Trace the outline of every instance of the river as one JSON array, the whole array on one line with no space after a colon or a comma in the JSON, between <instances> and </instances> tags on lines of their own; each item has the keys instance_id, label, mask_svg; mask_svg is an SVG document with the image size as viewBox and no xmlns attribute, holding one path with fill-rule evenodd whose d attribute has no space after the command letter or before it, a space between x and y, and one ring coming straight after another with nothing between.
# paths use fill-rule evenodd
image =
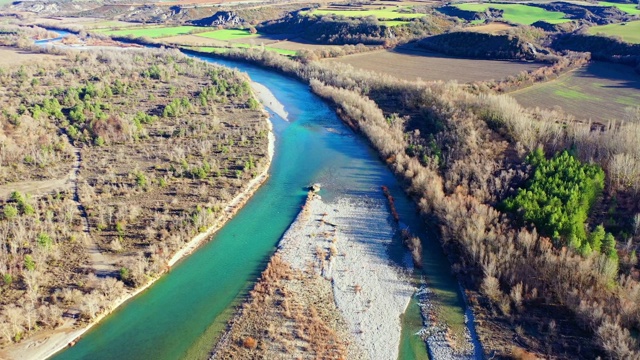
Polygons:
<instances>
[{"instance_id":1,"label":"river","mask_svg":"<svg viewBox=\"0 0 640 360\"><path fill-rule=\"evenodd\" d=\"M287 122L273 113L271 117L276 138L275 154L268 179L241 211L204 245L177 265L148 289L126 303L85 334L76 345L55 355L54 359L189 359L205 357L234 311L264 268L278 241L298 213L306 195L306 187L315 182L323 184L322 197L329 200L343 194L382 198L381 185L387 185L396 200L396 205L401 218L423 239L425 270L430 286L439 294L450 322L464 322L464 308L456 281L450 274L450 268L437 240L430 236L416 213L416 206L405 195L396 179L362 137L356 135L339 120L332 108L311 92L308 86L294 79L244 63L201 57L205 61L231 67L247 73L252 80L267 87L284 106L289 115ZM422 359L427 357L424 344L412 331L403 331L400 359ZM399 242L389 251L395 261L406 261L406 253ZM405 325L417 330L419 324L417 307L413 305Z\"/></svg>"}]
</instances>

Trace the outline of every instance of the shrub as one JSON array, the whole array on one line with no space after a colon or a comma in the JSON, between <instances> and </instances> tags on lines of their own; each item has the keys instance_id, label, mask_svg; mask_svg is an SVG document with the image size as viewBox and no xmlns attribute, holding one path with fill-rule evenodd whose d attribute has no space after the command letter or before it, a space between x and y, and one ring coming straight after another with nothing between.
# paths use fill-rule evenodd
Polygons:
<instances>
[{"instance_id":1,"label":"shrub","mask_svg":"<svg viewBox=\"0 0 640 360\"><path fill-rule=\"evenodd\" d=\"M8 204L4 207L3 211L4 217L7 219L11 219L15 218L18 214L18 209L12 205Z\"/></svg>"},{"instance_id":2,"label":"shrub","mask_svg":"<svg viewBox=\"0 0 640 360\"><path fill-rule=\"evenodd\" d=\"M243 341L243 346L248 349L252 349L256 348L257 344L257 340L252 337L246 337Z\"/></svg>"}]
</instances>

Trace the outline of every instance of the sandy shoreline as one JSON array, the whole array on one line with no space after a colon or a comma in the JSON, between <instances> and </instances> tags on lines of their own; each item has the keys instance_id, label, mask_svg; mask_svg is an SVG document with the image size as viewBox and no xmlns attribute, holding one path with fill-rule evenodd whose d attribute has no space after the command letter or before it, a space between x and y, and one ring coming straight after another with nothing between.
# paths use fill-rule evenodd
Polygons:
<instances>
[{"instance_id":1,"label":"sandy shoreline","mask_svg":"<svg viewBox=\"0 0 640 360\"><path fill-rule=\"evenodd\" d=\"M266 107L286 121L289 121L288 114L285 109L283 104L279 102L271 91L265 86L259 83L251 82L251 87L253 91L256 96L263 104Z\"/></svg>"},{"instance_id":2,"label":"sandy shoreline","mask_svg":"<svg viewBox=\"0 0 640 360\"><path fill-rule=\"evenodd\" d=\"M57 329L37 334L12 348L8 348L0 352L0 356L9 356L9 359L20 359L24 360L33 359L47 359L80 338L85 333L120 306L127 301L145 290L163 276L160 275L142 286L121 296L112 303L109 308L99 315L89 324L85 327L80 329L73 329L73 323L69 322ZM269 128L268 137L268 150L267 163L263 171L255 178L250 181L245 189L233 198L213 225L204 232L199 234L183 246L168 262L168 266L171 267L194 251L236 214L267 179L275 149L275 137L271 120L266 119Z\"/></svg>"}]
</instances>

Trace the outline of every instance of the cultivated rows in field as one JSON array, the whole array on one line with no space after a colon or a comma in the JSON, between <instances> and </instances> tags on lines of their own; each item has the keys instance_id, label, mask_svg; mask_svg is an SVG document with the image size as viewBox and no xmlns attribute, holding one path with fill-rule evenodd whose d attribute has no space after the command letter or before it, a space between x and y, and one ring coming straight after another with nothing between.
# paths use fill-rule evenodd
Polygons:
<instances>
[{"instance_id":1,"label":"cultivated rows in field","mask_svg":"<svg viewBox=\"0 0 640 360\"><path fill-rule=\"evenodd\" d=\"M640 105L640 77L630 67L620 66L614 66L604 63L595 63L565 75L554 81L538 84L511 94L524 106L530 107L551 108L557 106L561 107L567 112L579 118L603 121L611 119L625 119L625 108Z\"/></svg>"},{"instance_id":2,"label":"cultivated rows in field","mask_svg":"<svg viewBox=\"0 0 640 360\"><path fill-rule=\"evenodd\" d=\"M526 71L534 69L542 65L532 63L465 59L457 59L420 51L408 51L403 53L391 51L377 51L363 54L357 54L339 58L327 60L349 64L355 67L390 75L398 78L412 81L418 78L425 80L456 80L460 82L466 82L490 80L497 80Z\"/></svg>"}]
</instances>

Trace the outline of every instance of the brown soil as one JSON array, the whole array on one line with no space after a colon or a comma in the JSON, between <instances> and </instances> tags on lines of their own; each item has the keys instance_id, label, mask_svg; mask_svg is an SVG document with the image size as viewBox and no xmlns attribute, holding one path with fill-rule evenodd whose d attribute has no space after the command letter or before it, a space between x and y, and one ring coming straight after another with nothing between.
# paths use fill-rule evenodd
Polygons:
<instances>
[{"instance_id":1,"label":"brown soil","mask_svg":"<svg viewBox=\"0 0 640 360\"><path fill-rule=\"evenodd\" d=\"M492 22L492 23L484 25L470 27L465 29L465 30L473 32L486 33L491 34L495 34L503 32L513 28L513 26L509 24L500 22Z\"/></svg>"},{"instance_id":2,"label":"brown soil","mask_svg":"<svg viewBox=\"0 0 640 360\"><path fill-rule=\"evenodd\" d=\"M462 83L477 81L496 80L540 67L540 64L518 62L483 60L452 58L432 53L404 48L399 51L376 51L360 54L351 55L339 58L323 60L327 61L344 63L362 69L389 75L402 79L412 81L419 79L427 81L436 80L455 80Z\"/></svg>"}]
</instances>

